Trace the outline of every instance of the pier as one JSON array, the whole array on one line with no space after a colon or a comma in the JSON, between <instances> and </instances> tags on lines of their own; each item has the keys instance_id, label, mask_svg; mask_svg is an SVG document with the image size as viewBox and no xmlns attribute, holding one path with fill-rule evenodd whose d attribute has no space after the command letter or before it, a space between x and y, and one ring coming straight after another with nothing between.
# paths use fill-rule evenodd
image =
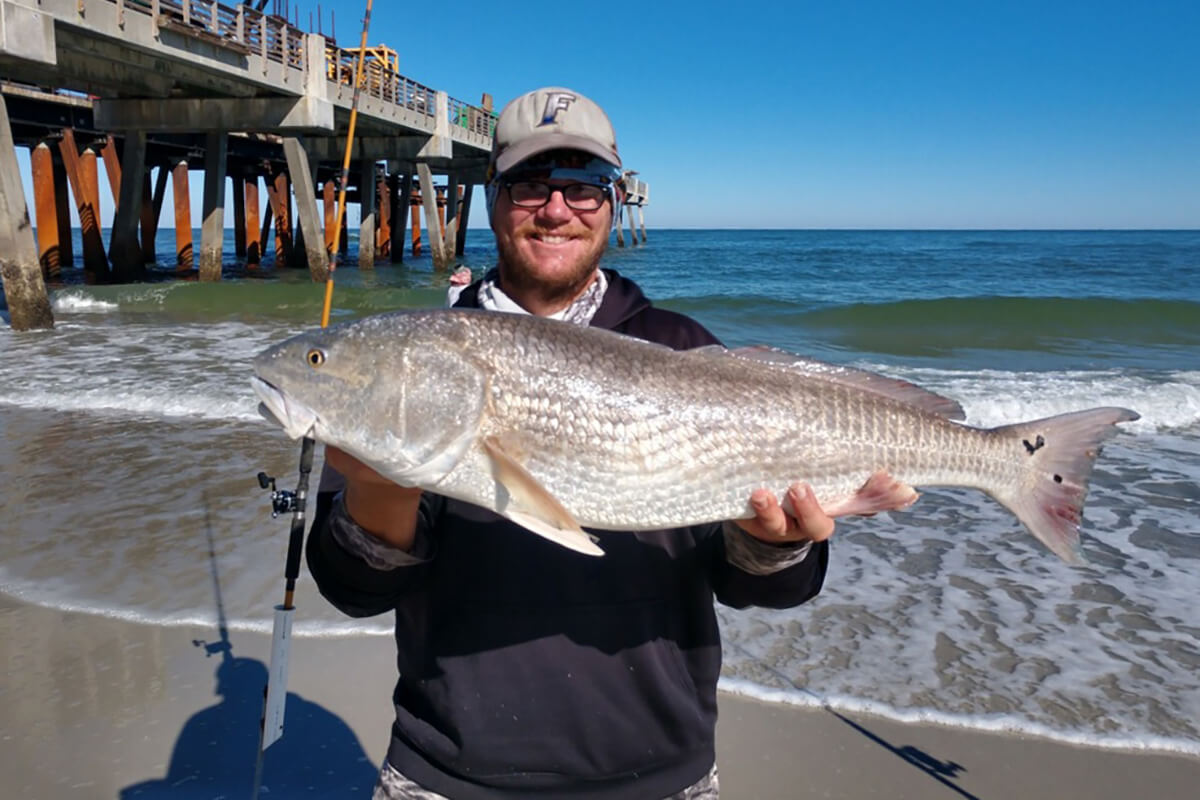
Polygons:
<instances>
[{"instance_id":1,"label":"pier","mask_svg":"<svg viewBox=\"0 0 1200 800\"><path fill-rule=\"evenodd\" d=\"M53 325L44 282L80 257L88 282L137 281L158 258L153 246L165 193L171 190L175 211L176 265L204 280L220 280L226 205L233 205L236 256L254 265L272 245L276 267L307 267L314 280L325 281L334 249L345 252L347 237L331 242L334 210L351 109L358 52L247 4L227 6L212 0L0 0L0 267L14 329ZM484 182L496 114L487 93L474 105L400 75L395 51L379 46L366 48L347 199L360 205L358 267L371 269L379 258L402 261L410 215L412 252L428 247L436 270L446 269L462 251L474 186ZM100 235L98 170L102 164L113 194L115 213L107 246ZM192 237L189 171L202 171L204 184L198 252ZM34 198L25 198L16 161L16 147L29 148ZM629 224L647 196L632 175L626 177ZM82 228L82 253L73 253L69 209L73 202Z\"/></svg>"}]
</instances>

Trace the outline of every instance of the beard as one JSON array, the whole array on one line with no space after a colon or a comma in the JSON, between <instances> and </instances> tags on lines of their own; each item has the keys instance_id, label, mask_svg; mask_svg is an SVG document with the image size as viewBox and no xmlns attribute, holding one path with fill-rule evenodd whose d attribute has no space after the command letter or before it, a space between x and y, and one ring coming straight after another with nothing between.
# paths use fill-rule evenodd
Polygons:
<instances>
[{"instance_id":1,"label":"beard","mask_svg":"<svg viewBox=\"0 0 1200 800\"><path fill-rule=\"evenodd\" d=\"M597 241L595 247L582 254L571 262L555 265L546 265L536 262L520 252L514 241L497 239L501 289L511 297L522 296L536 299L540 305L565 307L584 291L592 280L607 246L608 240L607 236Z\"/></svg>"}]
</instances>

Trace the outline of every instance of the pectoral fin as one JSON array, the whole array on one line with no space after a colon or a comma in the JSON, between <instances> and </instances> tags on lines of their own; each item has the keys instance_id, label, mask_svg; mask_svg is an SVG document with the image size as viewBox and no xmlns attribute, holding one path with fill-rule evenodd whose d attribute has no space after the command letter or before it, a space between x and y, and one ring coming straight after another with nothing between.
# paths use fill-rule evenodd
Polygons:
<instances>
[{"instance_id":1,"label":"pectoral fin","mask_svg":"<svg viewBox=\"0 0 1200 800\"><path fill-rule=\"evenodd\" d=\"M496 510L500 514L533 532L564 547L587 555L600 556L604 553L584 531L568 510L510 453L496 437L487 437L481 443L490 459L495 480L508 492L509 501L505 507Z\"/></svg>"}]
</instances>

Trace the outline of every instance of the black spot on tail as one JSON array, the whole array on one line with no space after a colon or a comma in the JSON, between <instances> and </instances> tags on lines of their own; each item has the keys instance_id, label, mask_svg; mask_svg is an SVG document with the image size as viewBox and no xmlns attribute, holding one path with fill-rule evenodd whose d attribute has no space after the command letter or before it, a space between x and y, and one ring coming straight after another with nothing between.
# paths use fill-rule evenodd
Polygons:
<instances>
[{"instance_id":1,"label":"black spot on tail","mask_svg":"<svg viewBox=\"0 0 1200 800\"><path fill-rule=\"evenodd\" d=\"M1023 444L1029 454L1033 455L1036 451L1045 446L1045 441L1043 436L1039 434L1036 438L1034 443L1032 444L1027 440L1023 440Z\"/></svg>"}]
</instances>

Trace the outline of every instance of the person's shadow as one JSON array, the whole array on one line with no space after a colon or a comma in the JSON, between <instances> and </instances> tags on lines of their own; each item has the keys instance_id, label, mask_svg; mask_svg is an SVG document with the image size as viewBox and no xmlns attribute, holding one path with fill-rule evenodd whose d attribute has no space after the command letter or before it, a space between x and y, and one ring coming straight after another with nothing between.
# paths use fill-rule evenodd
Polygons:
<instances>
[{"instance_id":1,"label":"person's shadow","mask_svg":"<svg viewBox=\"0 0 1200 800\"><path fill-rule=\"evenodd\" d=\"M185 724L174 746L166 776L125 787L120 794L121 800L202 797L250 798L253 791L267 668L260 660L233 657L230 650L225 651L216 672L216 692L221 702L195 713ZM370 763L356 735L339 717L293 693L287 693L284 735L265 751L260 793L263 798L321 797L334 798L369 797L379 770Z\"/></svg>"},{"instance_id":2,"label":"person's shadow","mask_svg":"<svg viewBox=\"0 0 1200 800\"><path fill-rule=\"evenodd\" d=\"M185 724L175 744L165 777L131 785L120 791L120 799L163 800L167 798L252 798L254 790L268 668L259 660L234 657L226 623L212 525L206 524L210 565L217 610L219 640L210 642L194 639L192 645L203 649L205 658L218 655L215 692L221 701L194 714ZM369 798L378 774L351 728L339 717L320 706L290 692L286 694L283 735L264 752L259 794L262 798Z\"/></svg>"}]
</instances>

